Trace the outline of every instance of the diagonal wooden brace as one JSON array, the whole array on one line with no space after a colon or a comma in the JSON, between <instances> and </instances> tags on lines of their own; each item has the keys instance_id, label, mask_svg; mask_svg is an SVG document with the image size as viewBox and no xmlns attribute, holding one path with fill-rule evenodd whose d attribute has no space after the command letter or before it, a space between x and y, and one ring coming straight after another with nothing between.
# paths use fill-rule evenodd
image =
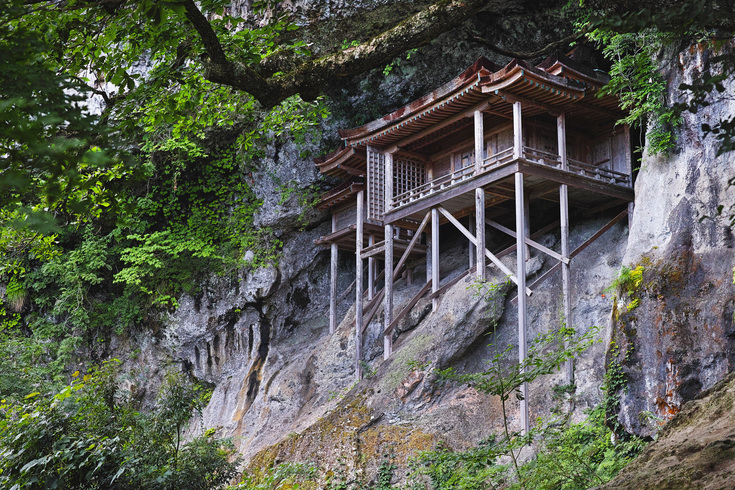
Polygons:
<instances>
[{"instance_id":1,"label":"diagonal wooden brace","mask_svg":"<svg viewBox=\"0 0 735 490\"><path fill-rule=\"evenodd\" d=\"M527 237L526 237L524 242L528 245L566 264L570 262L569 258L564 257L558 253L538 243ZM503 232L514 238L516 237L516 232L490 219L486 219L486 224Z\"/></svg>"},{"instance_id":2,"label":"diagonal wooden brace","mask_svg":"<svg viewBox=\"0 0 735 490\"><path fill-rule=\"evenodd\" d=\"M441 206L438 206L439 211L463 234L468 238L468 240L476 246L477 242L474 236L453 216L446 209ZM518 281L516 277L508 267L504 264L493 254L485 248L485 255L504 273L517 285ZM526 288L526 295L531 297L532 291L530 288Z\"/></svg>"}]
</instances>

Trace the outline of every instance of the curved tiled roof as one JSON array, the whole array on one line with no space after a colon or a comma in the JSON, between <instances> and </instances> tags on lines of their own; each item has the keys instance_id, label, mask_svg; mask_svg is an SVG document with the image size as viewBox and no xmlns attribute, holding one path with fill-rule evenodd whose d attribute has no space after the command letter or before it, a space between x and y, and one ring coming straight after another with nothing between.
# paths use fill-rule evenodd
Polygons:
<instances>
[{"instance_id":1,"label":"curved tiled roof","mask_svg":"<svg viewBox=\"0 0 735 490\"><path fill-rule=\"evenodd\" d=\"M369 145L396 150L398 143L414 140L432 134L435 128L463 125L467 111L475 109L488 110L497 114L511 115L509 102L517 100L524 102L524 114L555 111L573 113L593 123L613 122L622 116L615 96L597 97L599 90L607 80L600 80L599 72L587 68L565 56L557 54L534 66L522 60L514 59L501 68L484 58L480 58L471 66L455 78L428 94L382 117L356 128L338 130L345 146L315 162L322 172L336 175L333 169L346 159L350 149L364 148Z\"/></svg>"}]
</instances>

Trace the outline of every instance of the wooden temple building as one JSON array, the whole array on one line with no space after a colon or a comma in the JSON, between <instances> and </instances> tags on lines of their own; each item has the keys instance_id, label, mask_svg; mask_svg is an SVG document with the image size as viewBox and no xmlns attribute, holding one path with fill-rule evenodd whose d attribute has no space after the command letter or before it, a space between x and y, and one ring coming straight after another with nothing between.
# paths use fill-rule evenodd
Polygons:
<instances>
[{"instance_id":1,"label":"wooden temple building","mask_svg":"<svg viewBox=\"0 0 735 490\"><path fill-rule=\"evenodd\" d=\"M565 322L571 325L570 286L570 260L625 215L633 198L629 128L615 124L623 115L614 96L597 96L606 81L595 71L583 69L567 57L556 55L535 66L517 59L500 68L482 57L457 77L423 97L383 117L356 128L339 131L344 147L314 161L321 172L343 182L322 196L318 206L332 212L332 232L316 242L331 248L330 332L336 329L338 249L356 254L355 299L356 370L359 378L363 333L382 306L383 315L384 358L391 356L393 331L398 321L425 295L430 295L436 310L441 293L460 278L441 284L439 227L451 224L470 241L470 264L467 272L484 281L487 267L497 267L518 286L518 321L519 359L525 359L527 347L526 301L536 284L561 268ZM576 251L569 250L569 209L608 209L620 205L622 212ZM401 276L411 282L413 267L426 261L425 287L399 311L394 311L393 284ZM526 261L531 247L558 262L531 285L526 282ZM533 232L529 228L531 203L537 200L558 208L559 220ZM502 233L514 238L516 244L498 252L486 249L487 233ZM533 239L560 227L560 251L551 250ZM525 385L521 422L524 432L529 427ZM512 253L516 256L516 270L510 270L499 258ZM567 373L570 382L573 376L571 364Z\"/></svg>"}]
</instances>

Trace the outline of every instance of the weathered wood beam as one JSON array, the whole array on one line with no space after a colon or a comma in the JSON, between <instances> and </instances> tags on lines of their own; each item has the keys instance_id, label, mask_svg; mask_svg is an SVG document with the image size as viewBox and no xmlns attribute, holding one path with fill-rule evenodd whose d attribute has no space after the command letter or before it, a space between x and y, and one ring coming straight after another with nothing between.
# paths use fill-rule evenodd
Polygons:
<instances>
[{"instance_id":1,"label":"weathered wood beam","mask_svg":"<svg viewBox=\"0 0 735 490\"><path fill-rule=\"evenodd\" d=\"M627 209L617 215L609 222L584 242L568 255L570 260L575 257L621 220L628 215ZM535 280L530 286L531 288L535 289L555 272L559 269L561 263L557 263ZM515 304L517 301L517 296L510 301Z\"/></svg>"},{"instance_id":2,"label":"weathered wood beam","mask_svg":"<svg viewBox=\"0 0 735 490\"><path fill-rule=\"evenodd\" d=\"M336 243L332 243L330 246L330 299L329 322L329 331L332 335L336 330L337 322L336 318L337 300L337 286L338 264L338 247ZM336 215L332 214L332 233L336 231L337 224Z\"/></svg>"},{"instance_id":3,"label":"weathered wood beam","mask_svg":"<svg viewBox=\"0 0 735 490\"><path fill-rule=\"evenodd\" d=\"M439 213L437 208L431 208L431 254L432 292L436 292L439 288L440 279L439 258ZM438 308L438 298L434 297L432 300L432 311L436 311Z\"/></svg>"},{"instance_id":4,"label":"weathered wood beam","mask_svg":"<svg viewBox=\"0 0 735 490\"><path fill-rule=\"evenodd\" d=\"M573 187L587 190L629 202L634 199L634 193L632 188L619 185L608 184L593 178L572 172L550 167L523 159L520 159L518 163L519 168L524 174L536 176L562 184L566 184Z\"/></svg>"},{"instance_id":5,"label":"weathered wood beam","mask_svg":"<svg viewBox=\"0 0 735 490\"><path fill-rule=\"evenodd\" d=\"M400 270L408 259L409 256L414 247L418 243L421 234L427 225L430 218L430 212L426 214L418 229L415 233L395 268L393 274L394 279L397 279Z\"/></svg>"},{"instance_id":6,"label":"weathered wood beam","mask_svg":"<svg viewBox=\"0 0 735 490\"><path fill-rule=\"evenodd\" d=\"M476 269L477 279L481 281L485 281L485 258L483 252L485 249L485 227L484 223L485 217L485 193L483 189L479 187L475 189L475 204L476 228L475 232L476 243L474 244L478 252L476 256ZM482 171L482 165L485 147L484 134L484 123L482 111L476 110L474 113L474 127L475 175L480 175Z\"/></svg>"},{"instance_id":7,"label":"weathered wood beam","mask_svg":"<svg viewBox=\"0 0 735 490\"><path fill-rule=\"evenodd\" d=\"M569 211L568 188L566 184L560 184L559 189L560 221L561 231L561 255L567 261L561 263L562 275L562 296L564 323L567 328L573 328L572 310L571 303L571 275L569 260ZM566 135L566 118L563 112L557 118L557 128L558 150L562 170L568 169ZM574 363L573 359L567 360L565 368L567 384L571 385L574 381Z\"/></svg>"},{"instance_id":8,"label":"weathered wood beam","mask_svg":"<svg viewBox=\"0 0 735 490\"><path fill-rule=\"evenodd\" d=\"M451 223L469 240L477 246L477 243L474 236L453 216L447 210L440 206L438 206L439 211L447 218L447 220ZM504 264L493 254L485 248L485 255L504 273L516 284L520 284L509 268ZM529 289L525 288L527 295L530 296L533 292Z\"/></svg>"},{"instance_id":9,"label":"weathered wood beam","mask_svg":"<svg viewBox=\"0 0 735 490\"><path fill-rule=\"evenodd\" d=\"M375 279L375 269L376 261L374 257L368 257L368 300L372 300L374 295ZM375 234L371 233L368 239L369 248L375 245Z\"/></svg>"},{"instance_id":10,"label":"weathered wood beam","mask_svg":"<svg viewBox=\"0 0 735 490\"><path fill-rule=\"evenodd\" d=\"M489 106L490 97L488 99L456 115L442 121L408 137L387 148L386 151L391 153L401 150L402 147L409 145L409 144L433 133L464 118L472 115L477 111L481 111ZM445 100L443 100L434 105L437 106L444 104ZM432 109L431 107L424 110L424 112L428 112Z\"/></svg>"},{"instance_id":11,"label":"weathered wood beam","mask_svg":"<svg viewBox=\"0 0 735 490\"><path fill-rule=\"evenodd\" d=\"M337 323L336 320L337 298L338 254L338 247L336 243L330 245L330 292L329 331L332 335L336 330Z\"/></svg>"},{"instance_id":12,"label":"weathered wood beam","mask_svg":"<svg viewBox=\"0 0 735 490\"><path fill-rule=\"evenodd\" d=\"M385 241L385 274L384 278L385 284L384 288L385 292L384 303L384 330L392 322L393 308L393 283L394 279L393 272L393 225L386 223L384 235ZM389 152L385 154L385 206L386 214L390 209L393 196L393 154ZM391 335L384 332L384 359L388 359L392 352L392 339Z\"/></svg>"},{"instance_id":13,"label":"weathered wood beam","mask_svg":"<svg viewBox=\"0 0 735 490\"><path fill-rule=\"evenodd\" d=\"M568 264L569 259L564 257L560 254L552 250L529 238L525 238L525 243L530 246L558 260ZM490 219L486 219L485 223L490 226L509 235L514 238L516 238L516 233L512 230Z\"/></svg>"},{"instance_id":14,"label":"weathered wood beam","mask_svg":"<svg viewBox=\"0 0 735 490\"><path fill-rule=\"evenodd\" d=\"M514 104L518 101L527 107L534 107L542 110L554 116L558 116L561 110L553 106L517 95L506 92L501 90L497 91L488 87L489 93L497 93L498 96L510 103ZM483 88L483 92L487 89Z\"/></svg>"},{"instance_id":15,"label":"weathered wood beam","mask_svg":"<svg viewBox=\"0 0 735 490\"><path fill-rule=\"evenodd\" d=\"M432 286L431 281L427 281L425 285L421 289L409 302L396 316L386 330L385 333L392 336L393 331L397 325L410 311Z\"/></svg>"},{"instance_id":16,"label":"weathered wood beam","mask_svg":"<svg viewBox=\"0 0 735 490\"><path fill-rule=\"evenodd\" d=\"M521 101L515 101L513 104L513 133L514 141L513 151L514 159L519 159L523 154L522 117Z\"/></svg>"},{"instance_id":17,"label":"weathered wood beam","mask_svg":"<svg viewBox=\"0 0 735 490\"><path fill-rule=\"evenodd\" d=\"M526 288L526 249L524 240L525 236L524 195L524 189L523 174L519 172L515 174L516 206L516 242L517 263L518 305L518 333L519 363L523 364L527 357L527 322L526 295L519 293ZM528 391L527 383L524 382L520 387L521 398L520 403L520 411L521 431L523 435L528 434L529 426Z\"/></svg>"},{"instance_id":18,"label":"weathered wood beam","mask_svg":"<svg viewBox=\"0 0 735 490\"><path fill-rule=\"evenodd\" d=\"M362 190L357 193L356 218L356 297L355 309L356 337L355 341L356 357L355 365L356 373L356 377L359 381L362 377L362 343L363 301L363 265L361 253L362 253L363 235L363 219L364 191Z\"/></svg>"},{"instance_id":19,"label":"weathered wood beam","mask_svg":"<svg viewBox=\"0 0 735 490\"><path fill-rule=\"evenodd\" d=\"M417 202L404 206L399 209L386 214L385 221L392 223L441 204L448 200L460 195L467 193L479 187L483 187L493 182L510 176L517 172L518 167L516 162L511 162L505 166L494 169L479 176L444 191L440 191Z\"/></svg>"}]
</instances>

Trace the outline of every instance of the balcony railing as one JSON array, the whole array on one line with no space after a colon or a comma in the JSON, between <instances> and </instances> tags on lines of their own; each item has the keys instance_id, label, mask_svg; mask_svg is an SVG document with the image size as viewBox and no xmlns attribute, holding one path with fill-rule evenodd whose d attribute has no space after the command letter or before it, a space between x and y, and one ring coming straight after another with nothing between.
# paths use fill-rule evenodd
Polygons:
<instances>
[{"instance_id":1,"label":"balcony railing","mask_svg":"<svg viewBox=\"0 0 735 490\"><path fill-rule=\"evenodd\" d=\"M514 152L512 146L494 154L483 160L479 175L475 171L475 166L471 165L454 171L448 174L439 177L393 197L391 204L391 209L395 209L436 193L450 188L494 169L499 168L514 160ZM626 174L587 163L572 159L567 159L567 171L609 183L626 186L630 186L630 177ZM561 161L559 155L530 147L524 146L522 157L528 161L554 168L561 169ZM603 161L599 165L607 163Z\"/></svg>"}]
</instances>

